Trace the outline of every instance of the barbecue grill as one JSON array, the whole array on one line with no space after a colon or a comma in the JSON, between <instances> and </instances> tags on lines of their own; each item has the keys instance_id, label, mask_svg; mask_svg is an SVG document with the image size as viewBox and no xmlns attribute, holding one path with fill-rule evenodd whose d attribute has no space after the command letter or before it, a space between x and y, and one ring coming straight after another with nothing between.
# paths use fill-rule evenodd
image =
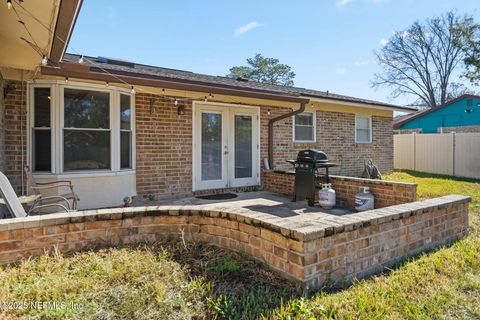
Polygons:
<instances>
[{"instance_id":1,"label":"barbecue grill","mask_svg":"<svg viewBox=\"0 0 480 320\"><path fill-rule=\"evenodd\" d=\"M321 151L313 149L306 150L303 150L298 153L296 160L286 160L295 167L295 191L293 201L302 200L307 200L309 206L314 206L315 200L315 182L317 177L320 177L319 170L321 169L325 169L325 175L326 183L329 183L329 175L328 170L331 166L336 168L337 164L329 161L327 155Z\"/></svg>"}]
</instances>

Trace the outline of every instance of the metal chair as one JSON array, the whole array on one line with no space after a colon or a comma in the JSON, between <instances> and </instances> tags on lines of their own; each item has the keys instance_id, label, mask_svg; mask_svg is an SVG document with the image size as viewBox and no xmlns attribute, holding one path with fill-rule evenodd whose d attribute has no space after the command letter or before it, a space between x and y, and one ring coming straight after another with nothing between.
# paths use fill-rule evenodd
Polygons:
<instances>
[{"instance_id":1,"label":"metal chair","mask_svg":"<svg viewBox=\"0 0 480 320\"><path fill-rule=\"evenodd\" d=\"M70 203L71 200L71 210L77 210L78 201L80 200L78 196L74 191L72 182L69 180L63 180L48 182L41 182L43 183L36 182L34 177L29 167L25 165L24 169L25 173L30 184L29 188L30 187L36 195L40 195L41 196L39 200L44 203L47 202L52 203L56 202L55 199L56 197L57 202L62 202L65 200ZM54 189L55 188L64 188L70 191L69 192L55 196L47 196L43 193L48 190Z\"/></svg>"},{"instance_id":2,"label":"metal chair","mask_svg":"<svg viewBox=\"0 0 480 320\"><path fill-rule=\"evenodd\" d=\"M25 217L35 212L40 212L37 210L42 210L46 208L55 207L59 208L66 212L70 212L68 200L65 206L59 203L41 204L37 203L37 205L32 206L32 208L26 212L7 177L0 171L0 195L4 200L6 205L13 217Z\"/></svg>"}]
</instances>

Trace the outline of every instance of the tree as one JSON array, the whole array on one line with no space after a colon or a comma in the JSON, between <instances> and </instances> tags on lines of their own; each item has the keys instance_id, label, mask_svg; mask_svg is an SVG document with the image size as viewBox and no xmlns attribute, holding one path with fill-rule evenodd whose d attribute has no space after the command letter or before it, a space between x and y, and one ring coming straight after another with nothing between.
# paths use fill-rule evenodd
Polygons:
<instances>
[{"instance_id":1,"label":"tree","mask_svg":"<svg viewBox=\"0 0 480 320\"><path fill-rule=\"evenodd\" d=\"M472 18L470 16L467 24L461 24L454 26L454 31L456 35L456 44L463 52L464 56L463 60L465 64L466 70L464 75L473 85L480 85L480 24L475 24Z\"/></svg>"},{"instance_id":2,"label":"tree","mask_svg":"<svg viewBox=\"0 0 480 320\"><path fill-rule=\"evenodd\" d=\"M405 31L397 32L390 38L388 42L380 51L375 53L379 64L383 69L381 73L377 73L372 83L373 88L387 87L392 89L391 96L395 98L401 95L408 95L416 98L415 104L430 107L446 102L452 94L451 76L460 69L464 54L462 50L457 44L457 33L454 28L467 27L473 22L470 17L458 17L453 11L446 14L432 19L427 19L424 23L416 22Z\"/></svg>"},{"instance_id":3,"label":"tree","mask_svg":"<svg viewBox=\"0 0 480 320\"><path fill-rule=\"evenodd\" d=\"M295 72L291 71L291 67L285 64L281 64L278 59L265 57L260 54L256 54L255 57L247 59L248 66L237 66L230 68L230 72L226 77L233 78L243 78L269 84L288 86L293 86L294 84L293 80L295 76Z\"/></svg>"}]
</instances>

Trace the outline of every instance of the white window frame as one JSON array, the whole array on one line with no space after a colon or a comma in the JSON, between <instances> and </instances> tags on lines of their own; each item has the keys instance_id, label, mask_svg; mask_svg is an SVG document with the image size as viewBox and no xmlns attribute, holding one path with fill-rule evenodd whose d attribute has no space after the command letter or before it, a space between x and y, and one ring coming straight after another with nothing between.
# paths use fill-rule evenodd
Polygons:
<instances>
[{"instance_id":1,"label":"white window frame","mask_svg":"<svg viewBox=\"0 0 480 320\"><path fill-rule=\"evenodd\" d=\"M50 171L36 171L39 172L46 173L53 172L54 164L54 159L57 147L54 143L56 134L55 133L55 127L54 125L56 112L55 111L56 106L54 105L53 100L56 95L56 87L48 83L47 83L45 84L41 84L30 86L28 91L27 100L29 113L27 117L27 123L28 132L27 136L28 156L28 164L31 170L34 170L34 158L33 145L34 143L33 138L35 126L35 101L34 96L35 88L46 88L50 89L50 125L49 129L51 134L51 166Z\"/></svg>"},{"instance_id":2,"label":"white window frame","mask_svg":"<svg viewBox=\"0 0 480 320\"><path fill-rule=\"evenodd\" d=\"M33 169L33 142L32 140L34 120L34 88L38 87L43 88L50 88L51 92L51 138L52 136L51 146L52 152L51 157L51 172L34 172L41 174L68 175L72 174L95 175L102 175L106 173L124 172L135 171L136 167L136 159L135 96L127 89L113 86L105 87L105 85L79 82L56 80L52 81L46 80L35 80L37 81L28 83L29 89L28 102L28 122L27 126L29 131L27 135L27 159L30 167ZM63 165L64 161L63 156L64 105L64 88L80 89L106 92L110 93L110 155L111 156L110 169L90 170L64 171ZM132 140L131 147L131 160L132 168L120 169L120 94L131 96L131 136Z\"/></svg>"},{"instance_id":3,"label":"white window frame","mask_svg":"<svg viewBox=\"0 0 480 320\"><path fill-rule=\"evenodd\" d=\"M355 129L354 127L355 133L355 143L358 144L371 144L372 142L373 129L372 124L372 117L367 115L355 115ZM358 140L357 131L357 126L359 118L368 119L369 123L369 140L367 141L360 141Z\"/></svg>"},{"instance_id":4,"label":"white window frame","mask_svg":"<svg viewBox=\"0 0 480 320\"><path fill-rule=\"evenodd\" d=\"M293 143L316 143L317 138L316 121L316 113L315 109L310 111L305 111L300 114L311 114L313 118L312 120L313 130L313 139L311 140L297 140L295 134L295 126L296 128L295 119L296 115L295 114L292 118L292 137Z\"/></svg>"},{"instance_id":5,"label":"white window frame","mask_svg":"<svg viewBox=\"0 0 480 320\"><path fill-rule=\"evenodd\" d=\"M117 95L118 101L118 118L119 134L118 132L119 138L118 150L119 162L119 170L123 171L126 170L130 170L134 169L134 164L135 156L134 158L135 142L135 129L134 131L135 126L134 115L135 117L134 106L135 100L133 94L122 91L118 91ZM121 168L121 154L120 156L121 148L121 132L129 132L131 140L130 145L131 150L130 159L131 168ZM130 106L131 110L130 119L130 128L129 130L121 128L121 108L120 104L121 100L121 95L125 95L130 97Z\"/></svg>"}]
</instances>

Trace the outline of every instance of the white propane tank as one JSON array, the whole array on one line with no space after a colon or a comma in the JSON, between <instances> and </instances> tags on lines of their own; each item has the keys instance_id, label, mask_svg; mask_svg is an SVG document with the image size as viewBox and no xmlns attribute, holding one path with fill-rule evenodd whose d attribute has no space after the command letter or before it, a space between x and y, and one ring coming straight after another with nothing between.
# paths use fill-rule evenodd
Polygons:
<instances>
[{"instance_id":1,"label":"white propane tank","mask_svg":"<svg viewBox=\"0 0 480 320\"><path fill-rule=\"evenodd\" d=\"M331 184L322 184L322 188L319 192L319 204L322 208L326 209L330 209L334 207L336 203L336 195L335 190L331 188Z\"/></svg>"},{"instance_id":2,"label":"white propane tank","mask_svg":"<svg viewBox=\"0 0 480 320\"><path fill-rule=\"evenodd\" d=\"M360 187L360 192L355 195L355 209L358 211L362 211L373 210L374 208L374 198L373 194L370 193L370 188L368 187Z\"/></svg>"}]
</instances>

